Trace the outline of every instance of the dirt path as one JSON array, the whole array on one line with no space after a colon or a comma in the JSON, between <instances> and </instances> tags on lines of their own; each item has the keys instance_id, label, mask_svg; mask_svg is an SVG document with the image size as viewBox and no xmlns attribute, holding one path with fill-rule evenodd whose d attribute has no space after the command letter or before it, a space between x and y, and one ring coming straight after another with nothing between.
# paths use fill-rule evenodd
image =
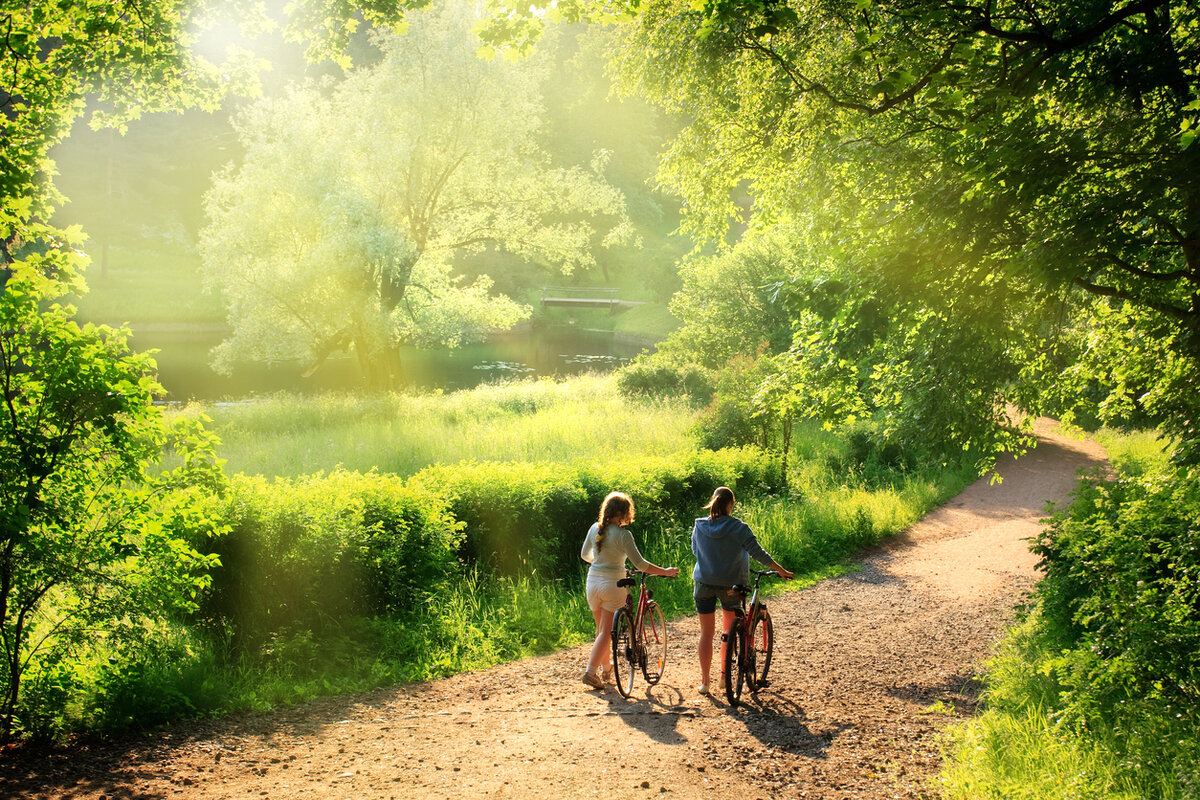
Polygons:
<instances>
[{"instance_id":1,"label":"dirt path","mask_svg":"<svg viewBox=\"0 0 1200 800\"><path fill-rule=\"evenodd\" d=\"M67 753L10 753L0 761L0 796L27 798L395 798L716 796L716 788L747 798L927 798L940 761L936 736L943 727L972 714L978 687L974 678L1006 621L1033 582L1035 561L1024 540L1037 532L1046 502L1065 500L1079 471L1104 457L1099 446L1062 437L1044 425L1036 451L1002 467L1003 484L979 483L864 560L860 572L773 600L777 647L772 686L748 706L731 711L723 701L700 696L694 646L699 628L694 617L671 624L672 658L662 684L647 691L640 681L631 699L586 689L578 680L587 653L583 647L440 681L314 704L276 714L183 725L145 740Z\"/></svg>"}]
</instances>

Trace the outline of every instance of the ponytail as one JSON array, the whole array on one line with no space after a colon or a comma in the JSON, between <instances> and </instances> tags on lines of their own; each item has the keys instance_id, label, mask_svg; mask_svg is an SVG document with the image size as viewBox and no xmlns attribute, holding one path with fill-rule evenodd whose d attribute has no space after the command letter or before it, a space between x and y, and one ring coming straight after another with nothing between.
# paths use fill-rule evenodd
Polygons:
<instances>
[{"instance_id":1,"label":"ponytail","mask_svg":"<svg viewBox=\"0 0 1200 800\"><path fill-rule=\"evenodd\" d=\"M723 486L717 488L714 492L710 501L704 508L709 511L710 519L714 519L720 516L728 515L731 511L735 501L734 494L729 488Z\"/></svg>"}]
</instances>

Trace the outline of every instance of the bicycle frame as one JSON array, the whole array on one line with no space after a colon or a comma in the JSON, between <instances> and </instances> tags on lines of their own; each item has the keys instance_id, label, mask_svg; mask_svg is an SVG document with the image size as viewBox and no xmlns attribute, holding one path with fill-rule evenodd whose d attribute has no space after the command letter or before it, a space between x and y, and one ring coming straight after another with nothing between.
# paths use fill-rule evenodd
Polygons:
<instances>
[{"instance_id":1,"label":"bicycle frame","mask_svg":"<svg viewBox=\"0 0 1200 800\"><path fill-rule=\"evenodd\" d=\"M759 585L762 577L778 574L772 570L754 570L752 587L734 586L740 597L740 608L735 610L736 617L727 633L722 636L726 649L736 647L736 652L724 662L732 669L727 669L725 676L727 697L732 705L737 706L743 681L753 693L760 687L755 677L754 644L750 639L759 619L766 618L767 637L773 639L770 629L770 621L765 609L765 604L759 600ZM770 651L768 646L766 664L770 661ZM729 636L736 627L739 635Z\"/></svg>"},{"instance_id":2,"label":"bicycle frame","mask_svg":"<svg viewBox=\"0 0 1200 800\"><path fill-rule=\"evenodd\" d=\"M639 591L636 611L634 611L633 595L629 594L626 598L625 607L633 614L634 630L640 634L648 605L653 593L647 589L645 580L647 574L639 570L628 570L626 578L618 582L618 586L632 586L636 576L639 580ZM639 635L637 644L641 644Z\"/></svg>"},{"instance_id":3,"label":"bicycle frame","mask_svg":"<svg viewBox=\"0 0 1200 800\"><path fill-rule=\"evenodd\" d=\"M661 678L666 660L667 636L665 622L661 611L653 600L653 591L646 587L647 573L637 570L629 570L626 578L618 581L616 585L627 588L640 583L636 602L631 592L627 595L625 605L614 614L612 640L614 668L619 692L628 698L633 684L633 673L639 668L649 685L656 685Z\"/></svg>"}]
</instances>

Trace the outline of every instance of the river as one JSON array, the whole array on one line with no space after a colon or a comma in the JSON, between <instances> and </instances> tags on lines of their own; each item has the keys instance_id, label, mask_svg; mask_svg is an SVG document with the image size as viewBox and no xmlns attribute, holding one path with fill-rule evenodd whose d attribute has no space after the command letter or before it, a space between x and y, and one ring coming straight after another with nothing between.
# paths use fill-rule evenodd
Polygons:
<instances>
[{"instance_id":1,"label":"river","mask_svg":"<svg viewBox=\"0 0 1200 800\"><path fill-rule=\"evenodd\" d=\"M530 327L496 336L488 342L451 349L424 350L410 347L402 348L403 385L408 388L457 390L504 378L534 376L563 376L589 371L608 371L626 363L646 346L644 342L626 341L609 332L564 326ZM364 384L356 360L347 356L328 360L312 377L302 377L303 366L297 362L238 367L229 377L215 373L209 365L211 349L221 342L221 330L164 328L137 331L132 343L136 350L158 349L155 355L167 401L203 400L208 401L237 400L282 392L313 393L362 390Z\"/></svg>"}]
</instances>

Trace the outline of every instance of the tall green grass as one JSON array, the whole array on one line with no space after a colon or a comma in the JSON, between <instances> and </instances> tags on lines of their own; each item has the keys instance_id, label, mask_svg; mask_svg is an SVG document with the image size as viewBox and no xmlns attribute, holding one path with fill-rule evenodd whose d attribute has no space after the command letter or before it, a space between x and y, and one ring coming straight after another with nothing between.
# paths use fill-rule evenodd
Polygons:
<instances>
[{"instance_id":1,"label":"tall green grass","mask_svg":"<svg viewBox=\"0 0 1200 800\"><path fill-rule=\"evenodd\" d=\"M218 450L229 472L275 476L295 476L342 467L362 473L373 469L406 477L430 465L467 461L585 463L600 463L634 459L644 454L669 454L693 447L688 431L697 413L682 401L629 402L617 395L612 376L588 375L560 381L549 379L492 384L450 393L298 396L285 395L239 404L192 404L170 414L208 415L222 442Z\"/></svg>"},{"instance_id":2,"label":"tall green grass","mask_svg":"<svg viewBox=\"0 0 1200 800\"><path fill-rule=\"evenodd\" d=\"M1200 784L1200 743L1193 720L1168 715L1146 720L1134 729L1126 723L1118 728L1099 717L1082 721L1064 719L1056 681L1050 675L1066 643L1060 633L1049 627L1036 609L1010 631L997 656L987 665L986 709L979 717L949 732L944 746L949 757L940 777L940 789L947 800L1052 800L1074 798L1101 800L1182 800L1196 797ZM1131 712L1138 698L1128 698Z\"/></svg>"}]
</instances>

